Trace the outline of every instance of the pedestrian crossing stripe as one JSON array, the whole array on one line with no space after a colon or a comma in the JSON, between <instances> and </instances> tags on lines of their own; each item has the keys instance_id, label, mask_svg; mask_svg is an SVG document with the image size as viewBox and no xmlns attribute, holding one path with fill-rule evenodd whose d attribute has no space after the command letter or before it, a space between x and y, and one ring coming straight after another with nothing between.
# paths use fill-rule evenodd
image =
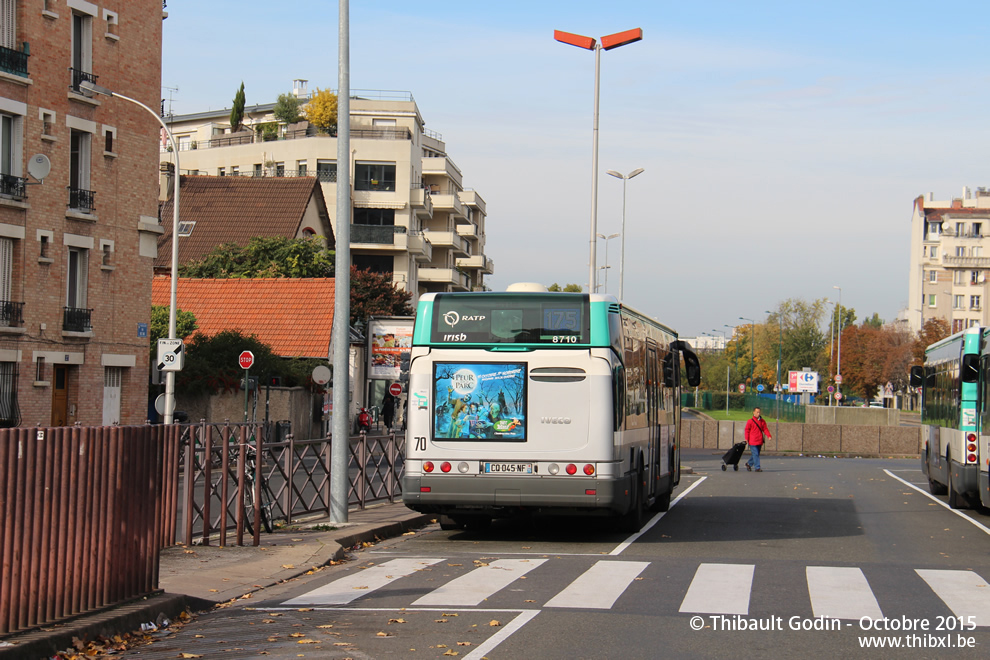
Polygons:
<instances>
[{"instance_id":1,"label":"pedestrian crossing stripe","mask_svg":"<svg viewBox=\"0 0 990 660\"><path fill-rule=\"evenodd\" d=\"M884 613L863 571L854 567L807 566L805 571L809 600L814 617L843 620L876 619L898 615L892 612ZM679 613L749 616L756 564L700 563L679 606ZM501 559L476 567L419 597L407 607L423 609L434 607L475 607L546 563L547 559ZM281 604L286 607L344 606L378 591L387 592L389 585L446 560L446 558L396 558L342 577ZM542 605L549 609L611 609L633 583L652 564L639 561L599 560ZM990 584L974 571L917 569L913 572L926 583L941 602L967 625L990 627Z\"/></svg>"}]
</instances>

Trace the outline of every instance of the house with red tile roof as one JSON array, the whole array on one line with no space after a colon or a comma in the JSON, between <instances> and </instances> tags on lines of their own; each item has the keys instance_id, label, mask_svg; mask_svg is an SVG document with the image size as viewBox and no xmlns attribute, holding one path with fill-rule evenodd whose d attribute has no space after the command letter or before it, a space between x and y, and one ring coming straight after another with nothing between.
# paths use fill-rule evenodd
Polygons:
<instances>
[{"instance_id":1,"label":"house with red tile roof","mask_svg":"<svg viewBox=\"0 0 990 660\"><path fill-rule=\"evenodd\" d=\"M177 308L195 314L198 331L210 336L224 330L236 330L248 335L254 335L281 357L327 358L333 322L334 308L334 278L199 279L179 278L177 286ZM167 306L170 302L170 278L154 277L152 285L152 305Z\"/></svg>"},{"instance_id":2,"label":"house with red tile roof","mask_svg":"<svg viewBox=\"0 0 990 660\"><path fill-rule=\"evenodd\" d=\"M274 237L303 238L320 235L332 249L335 242L323 190L316 177L275 177L257 178L233 176L183 176L180 180L179 229L179 264L202 258L219 245L230 242L245 247L253 237ZM154 265L156 273L169 274L171 269L173 201L171 197L162 203L160 213L164 230L158 241L158 255Z\"/></svg>"}]
</instances>

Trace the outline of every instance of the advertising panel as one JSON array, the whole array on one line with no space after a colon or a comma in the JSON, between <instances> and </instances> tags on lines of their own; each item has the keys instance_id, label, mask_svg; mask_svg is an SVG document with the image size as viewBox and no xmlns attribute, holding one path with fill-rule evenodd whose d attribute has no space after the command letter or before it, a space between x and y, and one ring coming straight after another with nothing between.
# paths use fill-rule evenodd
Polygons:
<instances>
[{"instance_id":1,"label":"advertising panel","mask_svg":"<svg viewBox=\"0 0 990 660\"><path fill-rule=\"evenodd\" d=\"M399 380L400 372L400 357L403 352L409 353L411 349L414 319L405 319L387 318L379 319L371 318L368 324L368 336L370 344L368 372L368 379Z\"/></svg>"},{"instance_id":2,"label":"advertising panel","mask_svg":"<svg viewBox=\"0 0 990 660\"><path fill-rule=\"evenodd\" d=\"M819 384L819 373L810 371L789 371L789 392L817 392Z\"/></svg>"},{"instance_id":3,"label":"advertising panel","mask_svg":"<svg viewBox=\"0 0 990 660\"><path fill-rule=\"evenodd\" d=\"M439 362L434 364L434 388L435 400L434 439L463 440L526 441L526 364L510 362L489 363L469 362Z\"/></svg>"}]
</instances>

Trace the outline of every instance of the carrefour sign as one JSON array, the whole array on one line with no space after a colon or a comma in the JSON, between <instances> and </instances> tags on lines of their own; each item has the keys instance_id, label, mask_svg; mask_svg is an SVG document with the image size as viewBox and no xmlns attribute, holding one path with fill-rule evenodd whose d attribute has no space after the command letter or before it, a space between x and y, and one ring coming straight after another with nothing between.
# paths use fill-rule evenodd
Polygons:
<instances>
[{"instance_id":1,"label":"carrefour sign","mask_svg":"<svg viewBox=\"0 0 990 660\"><path fill-rule=\"evenodd\" d=\"M810 371L789 371L789 392L817 392L819 387L819 373Z\"/></svg>"}]
</instances>

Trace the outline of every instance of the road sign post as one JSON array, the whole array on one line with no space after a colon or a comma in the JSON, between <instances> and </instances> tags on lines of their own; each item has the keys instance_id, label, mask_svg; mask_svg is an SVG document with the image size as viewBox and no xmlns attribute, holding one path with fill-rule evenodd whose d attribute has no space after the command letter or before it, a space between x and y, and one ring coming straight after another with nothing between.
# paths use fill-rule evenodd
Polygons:
<instances>
[{"instance_id":1,"label":"road sign post","mask_svg":"<svg viewBox=\"0 0 990 660\"><path fill-rule=\"evenodd\" d=\"M164 338L158 340L157 347L157 367L159 371L182 371L184 364L184 344L182 339L170 339Z\"/></svg>"},{"instance_id":2,"label":"road sign post","mask_svg":"<svg viewBox=\"0 0 990 660\"><path fill-rule=\"evenodd\" d=\"M250 384L250 380L249 371L254 362L254 355L250 350L245 350L240 353L238 360L239 366L245 370L244 381L244 390L245 394L244 405L244 422L247 423L248 419L248 404Z\"/></svg>"}]
</instances>

